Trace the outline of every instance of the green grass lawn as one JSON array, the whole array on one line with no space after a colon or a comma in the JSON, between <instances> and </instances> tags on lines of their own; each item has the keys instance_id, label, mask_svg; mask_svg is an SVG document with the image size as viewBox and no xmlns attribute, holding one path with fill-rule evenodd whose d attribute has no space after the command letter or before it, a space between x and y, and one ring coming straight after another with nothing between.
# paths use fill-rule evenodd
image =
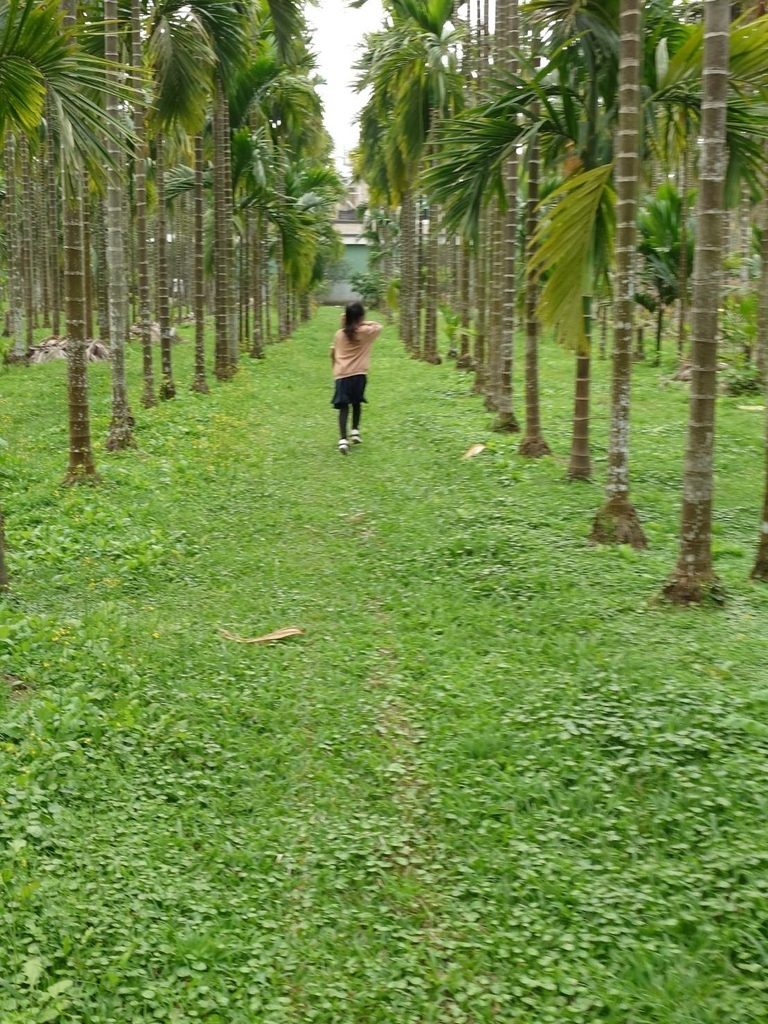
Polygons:
<instances>
[{"instance_id":1,"label":"green grass lawn","mask_svg":"<svg viewBox=\"0 0 768 1024\"><path fill-rule=\"evenodd\" d=\"M6 515L13 594L0 605L0 1011L1 1024L207 1021L231 1024L426 1024L436 1022L528 1024L744 1024L768 1017L768 588L748 581L757 538L762 482L763 416L722 398L718 408L716 567L730 599L723 610L673 610L654 601L676 558L687 391L648 365L636 368L632 445L634 496L649 538L649 552L592 549L586 540L602 497L607 419L607 363L595 365L595 486L564 483L571 415L572 357L548 345L542 353L544 425L556 457L536 463L518 459L515 438L495 436L467 376L407 360L390 328L376 348L360 449L338 456L326 349L339 314L329 309L207 397L190 394L192 346L174 347L178 400L137 414L138 451L107 457L108 367L90 370L101 487L63 490L67 439L64 365L10 368L0 374L1 500ZM269 646L235 644L220 629L253 638L288 625L306 634ZM134 346L128 358L136 404L141 355ZM471 461L460 457L476 441L489 448Z\"/></svg>"}]
</instances>

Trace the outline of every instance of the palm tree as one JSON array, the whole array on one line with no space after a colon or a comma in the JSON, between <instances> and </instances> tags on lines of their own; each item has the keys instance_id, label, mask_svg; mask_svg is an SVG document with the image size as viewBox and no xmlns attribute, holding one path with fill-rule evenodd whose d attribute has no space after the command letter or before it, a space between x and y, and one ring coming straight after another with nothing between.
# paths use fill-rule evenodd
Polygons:
<instances>
[{"instance_id":1,"label":"palm tree","mask_svg":"<svg viewBox=\"0 0 768 1024\"><path fill-rule=\"evenodd\" d=\"M204 343L205 321L204 229L205 198L204 193L204 138L199 132L194 139L194 167L195 179L194 202L194 247L195 251L194 272L195 347L195 367L192 390L204 394L209 392L205 371L205 352Z\"/></svg>"},{"instance_id":2,"label":"palm tree","mask_svg":"<svg viewBox=\"0 0 768 1024\"><path fill-rule=\"evenodd\" d=\"M127 325L127 297L124 261L125 248L123 225L123 154L115 139L108 139L107 144L110 160L107 175L106 251L108 278L108 311L110 327L110 350L112 374L112 420L106 446L109 451L122 450L135 446L128 403L125 361L125 332ZM107 115L116 120L119 112L117 97L112 87L117 75L118 47L118 0L104 0L104 29L105 57L111 66L107 74L107 87L105 91Z\"/></svg>"},{"instance_id":3,"label":"palm tree","mask_svg":"<svg viewBox=\"0 0 768 1024\"><path fill-rule=\"evenodd\" d=\"M520 443L518 452L525 457L540 458L552 453L542 434L541 425L539 391L538 354L539 321L538 314L538 288L534 276L527 274L525 280L525 310L526 332L525 367L525 434ZM533 138L529 147L528 157L526 238L530 240L535 237L538 223L540 156L538 138Z\"/></svg>"},{"instance_id":4,"label":"palm tree","mask_svg":"<svg viewBox=\"0 0 768 1024\"><path fill-rule=\"evenodd\" d=\"M728 100L729 28L730 6L728 0L704 0L704 43L702 73L701 156L696 217L697 235L694 262L694 282L691 313L693 366L687 446L685 459L680 547L677 566L663 591L674 603L699 603L715 589L716 580L712 565L711 532L713 488L718 310L721 287L726 159L726 119Z\"/></svg>"},{"instance_id":5,"label":"palm tree","mask_svg":"<svg viewBox=\"0 0 768 1024\"><path fill-rule=\"evenodd\" d=\"M456 47L462 35L451 24L452 0L393 0L391 11L392 27L368 37L368 51L358 66L361 73L359 88L372 87L372 103L378 114L391 111L384 147L390 161L404 181L401 189L401 231L406 264L403 277L409 272L415 285L418 276L412 263L411 234L411 207L418 168L432 159L440 120L459 109L462 101L462 83L457 64ZM429 231L427 239L424 358L431 362L439 361L437 346L437 273L440 211L434 195L429 200ZM404 308L401 301L401 315L413 324L418 322L418 308ZM406 300L414 298L408 288Z\"/></svg>"},{"instance_id":6,"label":"palm tree","mask_svg":"<svg viewBox=\"0 0 768 1024\"><path fill-rule=\"evenodd\" d=\"M6 357L8 362L21 362L27 360L22 332L23 320L23 297L16 176L16 146L13 131L9 128L5 131L4 146L5 188L6 194L5 206L6 238L8 257L8 292L9 316L12 340L12 346Z\"/></svg>"},{"instance_id":7,"label":"palm tree","mask_svg":"<svg viewBox=\"0 0 768 1024\"><path fill-rule=\"evenodd\" d=\"M156 403L153 363L151 327L151 299L148 254L146 174L147 165L146 111L143 93L144 87L144 64L142 34L142 15L141 0L131 0L131 58L134 90L133 105L133 126L136 139L133 170L135 206L137 281L138 304L143 376L142 405L146 408L153 407Z\"/></svg>"},{"instance_id":8,"label":"palm tree","mask_svg":"<svg viewBox=\"0 0 768 1024\"><path fill-rule=\"evenodd\" d=\"M633 334L635 301L633 271L636 247L636 219L639 161L640 100L640 71L642 8L639 0L620 0L619 117L615 162L617 201L615 330L612 354L613 363L608 471L605 503L596 515L590 540L599 543L627 543L636 548L645 548L646 542L636 511L629 501L629 424Z\"/></svg>"},{"instance_id":9,"label":"palm tree","mask_svg":"<svg viewBox=\"0 0 768 1024\"><path fill-rule=\"evenodd\" d=\"M505 158L502 171L506 208L503 220L501 247L503 264L502 281L502 311L499 353L499 376L496 392L497 418L493 429L500 432L518 432L520 428L513 407L513 384L517 249L518 241L517 203L518 199L518 165L517 150L513 147ZM507 0L503 5L497 5L497 12L504 11L504 21L496 27L501 36L498 52L502 65L508 73L514 74L518 72L517 55L520 44L518 0Z\"/></svg>"}]
</instances>

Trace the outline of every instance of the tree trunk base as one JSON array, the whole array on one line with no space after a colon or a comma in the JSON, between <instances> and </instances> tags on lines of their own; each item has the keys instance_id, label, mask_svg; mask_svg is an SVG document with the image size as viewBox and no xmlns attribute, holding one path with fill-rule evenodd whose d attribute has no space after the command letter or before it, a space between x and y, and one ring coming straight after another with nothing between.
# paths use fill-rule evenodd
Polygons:
<instances>
[{"instance_id":1,"label":"tree trunk base","mask_svg":"<svg viewBox=\"0 0 768 1024\"><path fill-rule=\"evenodd\" d=\"M145 386L142 396L141 403L144 408L153 408L158 404L157 399L152 388Z\"/></svg>"},{"instance_id":2,"label":"tree trunk base","mask_svg":"<svg viewBox=\"0 0 768 1024\"><path fill-rule=\"evenodd\" d=\"M106 450L110 452L121 451L137 447L136 441L133 435L130 425L127 423L118 424L113 422L105 446Z\"/></svg>"},{"instance_id":3,"label":"tree trunk base","mask_svg":"<svg viewBox=\"0 0 768 1024\"><path fill-rule=\"evenodd\" d=\"M174 399L176 396L176 391L175 386L172 380L164 380L159 389L159 398L164 401Z\"/></svg>"},{"instance_id":4,"label":"tree trunk base","mask_svg":"<svg viewBox=\"0 0 768 1024\"><path fill-rule=\"evenodd\" d=\"M716 576L712 575L706 578L696 575L691 575L676 569L663 589L662 594L665 599L674 604L687 606L692 604L707 605L721 607L725 602L725 594Z\"/></svg>"},{"instance_id":5,"label":"tree trunk base","mask_svg":"<svg viewBox=\"0 0 768 1024\"><path fill-rule=\"evenodd\" d=\"M768 550L764 551L760 550L754 567L750 575L752 579L765 582L768 582Z\"/></svg>"},{"instance_id":6,"label":"tree trunk base","mask_svg":"<svg viewBox=\"0 0 768 1024\"><path fill-rule=\"evenodd\" d=\"M83 485L96 485L100 483L101 479L95 469L82 466L68 469L61 485L65 487Z\"/></svg>"},{"instance_id":7,"label":"tree trunk base","mask_svg":"<svg viewBox=\"0 0 768 1024\"><path fill-rule=\"evenodd\" d=\"M539 458L549 456L552 454L547 442L541 436L528 436L523 438L518 447L518 452L521 456L529 458Z\"/></svg>"},{"instance_id":8,"label":"tree trunk base","mask_svg":"<svg viewBox=\"0 0 768 1024\"><path fill-rule=\"evenodd\" d=\"M472 362L471 358L468 354L458 355L456 362L456 368L462 370L469 371L472 367Z\"/></svg>"},{"instance_id":9,"label":"tree trunk base","mask_svg":"<svg viewBox=\"0 0 768 1024\"><path fill-rule=\"evenodd\" d=\"M4 363L9 365L16 364L27 364L29 361L29 357L27 353L16 353L11 349L4 355Z\"/></svg>"},{"instance_id":10,"label":"tree trunk base","mask_svg":"<svg viewBox=\"0 0 768 1024\"><path fill-rule=\"evenodd\" d=\"M204 377L195 377L191 385L190 390L194 392L206 395L210 393L209 385Z\"/></svg>"},{"instance_id":11,"label":"tree trunk base","mask_svg":"<svg viewBox=\"0 0 768 1024\"><path fill-rule=\"evenodd\" d=\"M629 545L638 550L643 550L647 548L647 542L635 509L627 500L610 500L596 514L590 538L590 542L594 544L606 544Z\"/></svg>"},{"instance_id":12,"label":"tree trunk base","mask_svg":"<svg viewBox=\"0 0 768 1024\"><path fill-rule=\"evenodd\" d=\"M520 426L513 412L505 413L500 412L491 428L494 432L501 433L516 433L520 432Z\"/></svg>"},{"instance_id":13,"label":"tree trunk base","mask_svg":"<svg viewBox=\"0 0 768 1024\"><path fill-rule=\"evenodd\" d=\"M251 359L255 359L257 360L265 358L265 354L262 347L257 348L252 348L249 354Z\"/></svg>"},{"instance_id":14,"label":"tree trunk base","mask_svg":"<svg viewBox=\"0 0 768 1024\"><path fill-rule=\"evenodd\" d=\"M458 351L452 347L447 353L447 359L456 359L458 355Z\"/></svg>"},{"instance_id":15,"label":"tree trunk base","mask_svg":"<svg viewBox=\"0 0 768 1024\"><path fill-rule=\"evenodd\" d=\"M491 412L498 412L498 404L496 399L494 395L490 393L486 392L484 400L484 407L486 411Z\"/></svg>"},{"instance_id":16,"label":"tree trunk base","mask_svg":"<svg viewBox=\"0 0 768 1024\"><path fill-rule=\"evenodd\" d=\"M567 477L567 481L574 481L591 482L592 476L591 466L589 463L585 464L571 462L568 468Z\"/></svg>"},{"instance_id":17,"label":"tree trunk base","mask_svg":"<svg viewBox=\"0 0 768 1024\"><path fill-rule=\"evenodd\" d=\"M442 361L441 357L436 353L432 353L428 354L424 354L423 361L431 365L441 365Z\"/></svg>"}]
</instances>

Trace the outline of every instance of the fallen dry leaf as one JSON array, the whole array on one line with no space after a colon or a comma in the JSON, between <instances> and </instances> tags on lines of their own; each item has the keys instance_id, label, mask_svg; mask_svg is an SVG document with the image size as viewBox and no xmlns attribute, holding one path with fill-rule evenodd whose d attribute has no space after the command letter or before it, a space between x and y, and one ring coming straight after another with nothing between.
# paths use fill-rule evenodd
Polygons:
<instances>
[{"instance_id":1,"label":"fallen dry leaf","mask_svg":"<svg viewBox=\"0 0 768 1024\"><path fill-rule=\"evenodd\" d=\"M740 405L736 408L743 411L765 411L765 405Z\"/></svg>"},{"instance_id":2,"label":"fallen dry leaf","mask_svg":"<svg viewBox=\"0 0 768 1024\"><path fill-rule=\"evenodd\" d=\"M486 446L483 444L478 443L473 445L464 453L463 458L468 459L473 457L479 454L485 450Z\"/></svg>"},{"instance_id":3,"label":"fallen dry leaf","mask_svg":"<svg viewBox=\"0 0 768 1024\"><path fill-rule=\"evenodd\" d=\"M270 642L293 636L303 635L304 630L294 627L289 627L280 629L266 635L254 638L246 638L235 635L224 629L220 629L221 634L227 639L238 643L251 644Z\"/></svg>"}]
</instances>

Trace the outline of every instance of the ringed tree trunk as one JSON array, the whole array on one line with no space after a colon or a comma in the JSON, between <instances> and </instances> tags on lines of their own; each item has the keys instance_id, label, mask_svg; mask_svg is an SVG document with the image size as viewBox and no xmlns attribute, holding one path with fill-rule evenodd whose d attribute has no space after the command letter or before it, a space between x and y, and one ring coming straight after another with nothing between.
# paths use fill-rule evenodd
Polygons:
<instances>
[{"instance_id":1,"label":"ringed tree trunk","mask_svg":"<svg viewBox=\"0 0 768 1024\"><path fill-rule=\"evenodd\" d=\"M110 325L110 350L112 377L112 420L106 446L109 451L122 450L136 446L128 402L125 360L125 336L127 299L123 216L124 160L118 144L108 137L106 146L112 162L107 172L107 211L106 224L107 238L108 310ZM118 0L104 0L104 35L106 60L115 68L118 60ZM106 106L107 115L115 119L118 115L118 102L112 86L116 84L116 72L110 69L107 73Z\"/></svg>"},{"instance_id":2,"label":"ringed tree trunk","mask_svg":"<svg viewBox=\"0 0 768 1024\"><path fill-rule=\"evenodd\" d=\"M765 473L764 494L758 546L756 561L751 574L752 579L768 582L768 412L766 412L765 459ZM766 406L768 410L768 386L766 386Z\"/></svg>"},{"instance_id":3,"label":"ringed tree trunk","mask_svg":"<svg viewBox=\"0 0 768 1024\"><path fill-rule=\"evenodd\" d=\"M526 457L537 458L550 455L551 451L541 432L539 390L538 351L539 322L537 313L538 291L536 280L532 274L526 274L525 312L526 316L526 341L525 372L526 414L525 435L518 448L519 453ZM526 235L529 240L535 236L538 218L540 157L538 142L534 140L529 155Z\"/></svg>"},{"instance_id":4,"label":"ringed tree trunk","mask_svg":"<svg viewBox=\"0 0 768 1024\"><path fill-rule=\"evenodd\" d=\"M22 362L26 360L23 336L23 295L21 253L19 234L19 222L17 202L15 140L11 131L7 129L4 142L4 162L6 182L6 223L8 274L8 293L10 328L13 341L12 346L6 357L7 362Z\"/></svg>"},{"instance_id":5,"label":"ringed tree trunk","mask_svg":"<svg viewBox=\"0 0 768 1024\"><path fill-rule=\"evenodd\" d=\"M761 272L759 285L758 330L756 342L756 364L762 381L768 384L768 189L766 191L762 204ZM765 159L768 164L768 140L764 144Z\"/></svg>"},{"instance_id":6,"label":"ringed tree trunk","mask_svg":"<svg viewBox=\"0 0 768 1024\"><path fill-rule=\"evenodd\" d=\"M499 343L499 375L497 397L498 416L493 426L494 431L509 433L519 432L520 428L513 407L513 388L516 276L517 235L518 161L517 152L513 150L504 162L503 173L506 208L503 220L501 245L502 269L502 313ZM515 54L519 47L519 16L517 0L505 0L504 46L500 57L508 72L515 74L518 69Z\"/></svg>"},{"instance_id":7,"label":"ringed tree trunk","mask_svg":"<svg viewBox=\"0 0 768 1024\"><path fill-rule=\"evenodd\" d=\"M204 342L205 320L204 234L204 159L203 138L201 134L197 134L194 139L195 180L194 187L194 275L195 293L194 297L195 309L195 367L191 390L207 395L209 389L205 372L205 346Z\"/></svg>"},{"instance_id":8,"label":"ringed tree trunk","mask_svg":"<svg viewBox=\"0 0 768 1024\"><path fill-rule=\"evenodd\" d=\"M684 361L688 309L688 226L689 207L688 184L690 156L686 146L683 156L681 171L681 197L680 247L678 271L679 305L678 336L677 348L678 352L678 360L681 365Z\"/></svg>"},{"instance_id":9,"label":"ringed tree trunk","mask_svg":"<svg viewBox=\"0 0 768 1024\"><path fill-rule=\"evenodd\" d=\"M157 303L160 332L161 358L161 375L160 398L165 401L175 397L176 392L172 377L171 335L169 302L167 236L167 214L165 198L165 176L164 137L162 132L157 132L156 139L157 240Z\"/></svg>"},{"instance_id":10,"label":"ringed tree trunk","mask_svg":"<svg viewBox=\"0 0 768 1024\"><path fill-rule=\"evenodd\" d=\"M431 202L429 208L429 222L427 239L425 296L425 322L423 358L425 362L439 366L441 359L438 351L437 330L438 293L439 279L439 209L436 203ZM439 116L433 111L433 125Z\"/></svg>"},{"instance_id":11,"label":"ringed tree trunk","mask_svg":"<svg viewBox=\"0 0 768 1024\"><path fill-rule=\"evenodd\" d=\"M717 597L717 579L713 571L711 540L716 387L717 340L724 224L724 186L726 166L725 143L730 10L728 0L704 0L704 45L702 87L701 157L692 311L692 375L687 445L685 455L680 547L677 564L664 589L665 597L678 604L700 603L709 596Z\"/></svg>"},{"instance_id":12,"label":"ringed tree trunk","mask_svg":"<svg viewBox=\"0 0 768 1024\"><path fill-rule=\"evenodd\" d=\"M264 359L263 302L262 261L264 247L263 242L263 214L258 210L255 221L255 233L251 256L252 290L254 303L251 348L250 352L251 358Z\"/></svg>"},{"instance_id":13,"label":"ringed tree trunk","mask_svg":"<svg viewBox=\"0 0 768 1024\"><path fill-rule=\"evenodd\" d=\"M487 336L488 346L487 371L485 397L485 408L490 411L498 411L501 365L501 337L503 322L503 261L504 239L498 200L494 199L491 209L488 236L490 263L488 271L488 278L490 285L490 294L486 293L488 305L488 332Z\"/></svg>"},{"instance_id":14,"label":"ringed tree trunk","mask_svg":"<svg viewBox=\"0 0 768 1024\"><path fill-rule=\"evenodd\" d=\"M74 168L67 169L66 162L62 153L62 169L64 272L64 296L67 344L67 380L69 435L68 470L63 482L66 485L97 481L90 434L85 318L85 257L83 243L83 209L80 191L83 175ZM77 17L77 0L66 0L64 22L68 26L74 25Z\"/></svg>"},{"instance_id":15,"label":"ringed tree trunk","mask_svg":"<svg viewBox=\"0 0 768 1024\"><path fill-rule=\"evenodd\" d=\"M612 352L612 382L610 431L606 501L595 517L590 540L594 543L619 543L642 549L647 543L635 509L629 501L629 438L632 349L635 304L634 271L636 247L636 222L639 164L640 102L640 70L642 9L640 0L620 0L619 119L615 173L617 196L616 284L614 342ZM664 307L659 300L659 327Z\"/></svg>"},{"instance_id":16,"label":"ringed tree trunk","mask_svg":"<svg viewBox=\"0 0 768 1024\"><path fill-rule=\"evenodd\" d=\"M413 351L415 347L415 296L416 288L414 251L416 244L415 221L415 208L413 191L409 188L402 194L400 218L401 257L400 290L400 336L407 351Z\"/></svg>"},{"instance_id":17,"label":"ringed tree trunk","mask_svg":"<svg viewBox=\"0 0 768 1024\"><path fill-rule=\"evenodd\" d=\"M84 277L85 321L85 335L87 342L95 337L94 326L93 277L92 267L93 255L91 224L91 203L89 177L87 172L83 172L82 181L81 201L82 207Z\"/></svg>"},{"instance_id":18,"label":"ringed tree trunk","mask_svg":"<svg viewBox=\"0 0 768 1024\"><path fill-rule=\"evenodd\" d=\"M143 378L142 405L149 409L157 404L154 379L151 328L151 301L147 230L147 205L146 176L147 160L146 115L142 94L143 81L142 16L141 0L132 0L131 15L133 85L135 90L133 113L133 123L136 140L134 160L134 179L138 302Z\"/></svg>"},{"instance_id":19,"label":"ringed tree trunk","mask_svg":"<svg viewBox=\"0 0 768 1024\"><path fill-rule=\"evenodd\" d=\"M224 148L225 123L224 114L225 98L222 84L218 74L215 81L215 91L213 111L214 149L214 224L215 310L215 347L214 372L217 379L223 382L231 376L229 335L230 331L229 302L230 291L228 257L226 233L231 230L227 214L226 167Z\"/></svg>"},{"instance_id":20,"label":"ringed tree trunk","mask_svg":"<svg viewBox=\"0 0 768 1024\"><path fill-rule=\"evenodd\" d=\"M82 201L78 187L82 180L82 175L72 169L69 174L64 168L63 205L64 270L64 289L67 347L67 381L69 424L69 451L68 470L63 483L70 484L96 481L96 472L91 443L90 429L85 320L85 285L82 216Z\"/></svg>"},{"instance_id":21,"label":"ringed tree trunk","mask_svg":"<svg viewBox=\"0 0 768 1024\"><path fill-rule=\"evenodd\" d=\"M461 239L460 258L460 325L459 350L456 363L458 369L468 370L471 366L470 343L471 293L471 255L470 242Z\"/></svg>"},{"instance_id":22,"label":"ringed tree trunk","mask_svg":"<svg viewBox=\"0 0 768 1024\"><path fill-rule=\"evenodd\" d=\"M48 91L45 99L46 124L45 151L45 190L47 210L47 231L49 238L50 263L49 270L51 280L52 334L59 338L61 330L61 286L59 256L59 207L52 125L53 121L53 105Z\"/></svg>"},{"instance_id":23,"label":"ringed tree trunk","mask_svg":"<svg viewBox=\"0 0 768 1024\"><path fill-rule=\"evenodd\" d=\"M34 342L34 309L35 269L33 264L32 241L32 179L30 165L29 145L26 135L22 134L20 139L22 208L21 231L22 264L23 284L26 358L31 355Z\"/></svg>"},{"instance_id":24,"label":"ringed tree trunk","mask_svg":"<svg viewBox=\"0 0 768 1024\"><path fill-rule=\"evenodd\" d=\"M475 383L473 389L475 394L483 394L486 388L488 371L487 366L487 275L489 267L488 249L489 237L489 224L487 216L481 214L475 246L475 278L476 316L474 354Z\"/></svg>"},{"instance_id":25,"label":"ringed tree trunk","mask_svg":"<svg viewBox=\"0 0 768 1024\"><path fill-rule=\"evenodd\" d=\"M592 475L589 442L589 419L591 343L592 320L591 313L591 297L584 295L583 302L584 332L586 341L584 349L576 353L576 374L572 444L567 479L571 481L590 481Z\"/></svg>"},{"instance_id":26,"label":"ringed tree trunk","mask_svg":"<svg viewBox=\"0 0 768 1024\"><path fill-rule=\"evenodd\" d=\"M5 540L4 517L0 511L0 593L6 592L9 588L9 581L5 559Z\"/></svg>"}]
</instances>

